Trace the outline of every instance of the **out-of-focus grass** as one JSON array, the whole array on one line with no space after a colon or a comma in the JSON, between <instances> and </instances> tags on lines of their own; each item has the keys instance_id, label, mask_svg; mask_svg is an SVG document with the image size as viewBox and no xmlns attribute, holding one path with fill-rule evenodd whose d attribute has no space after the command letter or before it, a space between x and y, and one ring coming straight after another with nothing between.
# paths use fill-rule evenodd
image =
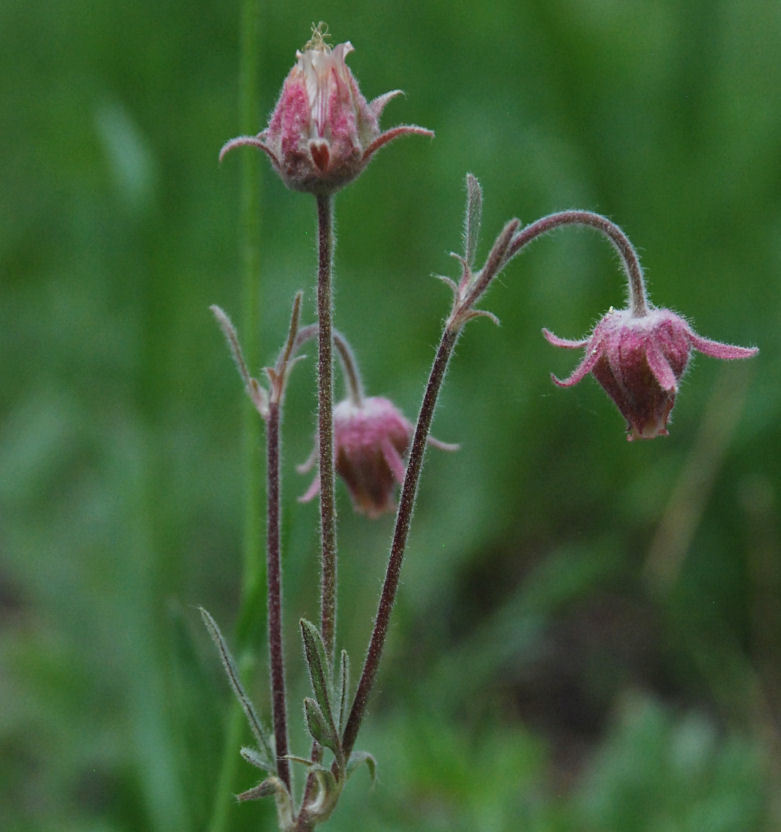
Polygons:
<instances>
[{"instance_id":1,"label":"out-of-focus grass","mask_svg":"<svg viewBox=\"0 0 781 832\"><path fill-rule=\"evenodd\" d=\"M408 140L382 152L363 178L337 198L336 324L354 343L370 393L389 395L412 417L449 297L429 275L453 268L446 252L459 248L464 173L474 171L485 190L483 252L505 220L575 206L602 211L623 226L641 250L654 300L690 316L704 335L762 348L750 368L697 359L683 387L669 439L629 445L614 407L592 382L565 393L550 386L548 372L566 373L573 359L543 343L540 326L575 337L624 294L609 247L584 231L541 241L513 265L485 301L504 325L470 324L448 378L434 433L463 445L458 456L430 453L384 669L360 743L380 759L378 784L359 772L328 828L488 830L771 830L778 827L779 604L781 589L779 502L781 138L780 8L765 2L498 2L481 9L428 0L383 6L338 2L261 5L261 109L268 111L311 21L326 18L336 39L355 43L350 63L369 97L399 86L409 95L389 107L383 123L412 122L436 129L436 141ZM225 3L104 5L9 1L0 10L2 364L0 418L0 815L11 830L202 830L209 815L229 695L192 605L205 604L229 633L237 605L242 502L239 384L207 307L216 301L240 321L237 240L239 163L215 164L220 143L236 133L237 10ZM316 508L294 502L305 487L292 465L308 456L314 423L313 370L296 370L285 414L285 586L292 689L299 702L305 691L295 621L316 614ZM286 191L264 167L262 348L269 361L278 349L295 289L306 289L306 320L313 316L314 212L309 199ZM391 523L352 517L342 491L340 638L358 663L367 638ZM256 804L232 809L231 829L273 828L271 808ZM261 632L252 687L261 706L267 698ZM244 767L234 790L252 785L255 773ZM307 747L297 724L296 749Z\"/></svg>"}]
</instances>

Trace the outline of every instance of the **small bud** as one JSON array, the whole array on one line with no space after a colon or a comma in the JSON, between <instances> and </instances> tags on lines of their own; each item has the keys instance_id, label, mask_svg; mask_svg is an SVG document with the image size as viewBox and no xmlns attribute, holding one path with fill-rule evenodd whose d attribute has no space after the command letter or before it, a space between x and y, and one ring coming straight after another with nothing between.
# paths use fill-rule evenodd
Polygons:
<instances>
[{"instance_id":1,"label":"small bud","mask_svg":"<svg viewBox=\"0 0 781 832\"><path fill-rule=\"evenodd\" d=\"M388 399L381 397L367 397L358 404L346 399L335 406L333 414L334 434L335 469L347 485L355 510L374 518L395 509L394 484L403 482L406 467L402 458L409 446L414 427ZM319 491L319 476L301 499L305 502L312 499ZM430 439L431 444L446 450L455 450L457 446L449 445Z\"/></svg>"},{"instance_id":2,"label":"small bud","mask_svg":"<svg viewBox=\"0 0 781 832\"><path fill-rule=\"evenodd\" d=\"M332 48L325 43L325 36L319 26L304 51L296 53L297 62L288 75L267 128L256 136L241 136L226 142L220 153L220 159L233 148L248 145L258 147L268 155L276 171L290 189L327 195L342 187L360 174L378 149L398 136L409 134L433 136L431 131L413 125L403 125L380 133L379 118L386 104L402 92L397 90L385 94L368 103L362 95L355 79L344 61L353 48L349 41Z\"/></svg>"},{"instance_id":3,"label":"small bud","mask_svg":"<svg viewBox=\"0 0 781 832\"><path fill-rule=\"evenodd\" d=\"M578 341L562 339L543 328L543 335L552 345L571 349L585 348L584 359L566 380L552 379L558 386L571 387L591 373L614 401L627 420L628 440L652 438L668 434L667 423L675 401L679 381L687 366L693 349L719 359L738 359L752 357L759 351L755 348L745 348L708 340L697 335L683 318L666 309L651 309L646 315L636 316L629 310L611 310L598 323L589 339Z\"/></svg>"}]
</instances>

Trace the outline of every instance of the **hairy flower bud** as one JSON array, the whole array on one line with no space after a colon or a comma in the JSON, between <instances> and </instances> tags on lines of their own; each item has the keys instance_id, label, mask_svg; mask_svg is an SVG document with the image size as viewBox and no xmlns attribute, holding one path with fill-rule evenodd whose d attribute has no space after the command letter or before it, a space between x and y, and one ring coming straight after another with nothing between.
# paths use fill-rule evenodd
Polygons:
<instances>
[{"instance_id":1,"label":"hairy flower bud","mask_svg":"<svg viewBox=\"0 0 781 832\"><path fill-rule=\"evenodd\" d=\"M346 484L356 511L375 518L395 508L394 492L396 483L403 483L406 466L402 458L407 451L413 434L413 426L387 397L366 397L358 404L350 400L345 400L336 405L333 412L335 468ZM300 501L307 502L319 492L320 484L318 475ZM431 444L445 450L454 450L458 447L430 439ZM309 461L298 469L302 472L308 470L315 461L314 452Z\"/></svg>"},{"instance_id":2,"label":"hairy flower bud","mask_svg":"<svg viewBox=\"0 0 781 832\"><path fill-rule=\"evenodd\" d=\"M585 348L584 359L565 381L552 376L554 383L563 387L573 386L591 373L614 401L628 423L627 440L648 439L667 434L667 423L675 401L679 381L687 366L693 349L719 359L740 359L754 356L759 350L730 345L706 339L696 334L682 317L666 309L651 309L646 315L636 316L629 310L611 309L598 323L589 338L578 341L563 340L544 328L543 335L552 345L571 349Z\"/></svg>"},{"instance_id":3,"label":"hairy flower bud","mask_svg":"<svg viewBox=\"0 0 781 832\"><path fill-rule=\"evenodd\" d=\"M290 189L325 195L336 191L359 175L379 148L398 136L409 134L433 136L433 132L417 126L403 125L380 133L379 118L386 104L401 93L400 89L389 92L367 103L344 59L354 49L349 42L340 44L333 49L326 44L320 29L316 29L311 40L303 52L296 52L297 62L288 75L267 128L256 136L241 136L226 142L220 153L220 159L233 148L248 145L258 147L268 155L276 171Z\"/></svg>"}]
</instances>

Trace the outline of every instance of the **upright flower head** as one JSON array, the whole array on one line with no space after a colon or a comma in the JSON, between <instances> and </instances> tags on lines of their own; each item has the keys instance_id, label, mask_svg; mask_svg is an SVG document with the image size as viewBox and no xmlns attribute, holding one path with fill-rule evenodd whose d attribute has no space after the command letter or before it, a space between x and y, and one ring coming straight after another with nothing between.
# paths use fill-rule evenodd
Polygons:
<instances>
[{"instance_id":1,"label":"upright flower head","mask_svg":"<svg viewBox=\"0 0 781 832\"><path fill-rule=\"evenodd\" d=\"M407 451L413 434L413 426L387 397L366 397L358 403L348 398L336 405L333 412L335 468L346 484L356 511L375 518L395 508L394 492L396 483L403 482L406 467L403 458ZM304 503L310 500L319 492L319 475L301 499ZM445 444L432 439L431 443L445 450L455 450L457 446ZM315 458L314 454L299 470L303 472L310 468Z\"/></svg>"},{"instance_id":2,"label":"upright flower head","mask_svg":"<svg viewBox=\"0 0 781 832\"><path fill-rule=\"evenodd\" d=\"M380 133L379 118L386 104L393 98L401 94L401 90L390 91L368 103L362 95L355 79L344 61L353 48L348 41L332 49L325 41L322 24L313 30L313 36L303 52L296 52L297 62L288 75L267 128L256 136L241 136L228 141L221 150L220 159L233 148L248 145L260 148L268 155L276 171L290 189L325 195L336 191L360 174L378 149L398 136L412 134L432 136L432 131L416 126L402 125Z\"/></svg>"},{"instance_id":3,"label":"upright flower head","mask_svg":"<svg viewBox=\"0 0 781 832\"><path fill-rule=\"evenodd\" d=\"M746 348L713 341L697 335L683 318L668 310L651 308L639 316L629 310L611 309L597 325L589 338L578 341L564 340L543 328L544 337L553 345L570 349L585 348L583 360L567 379L561 380L552 375L554 383L562 387L572 386L591 373L615 402L628 423L627 440L648 439L667 434L667 423L675 401L679 381L687 366L693 349L719 359L736 359L752 357L759 351L755 348Z\"/></svg>"}]
</instances>

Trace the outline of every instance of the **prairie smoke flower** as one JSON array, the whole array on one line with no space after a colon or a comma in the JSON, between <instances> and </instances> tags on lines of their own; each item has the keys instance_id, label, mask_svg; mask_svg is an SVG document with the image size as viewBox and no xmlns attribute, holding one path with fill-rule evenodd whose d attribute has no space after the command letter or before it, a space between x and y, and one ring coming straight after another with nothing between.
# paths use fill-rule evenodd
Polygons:
<instances>
[{"instance_id":1,"label":"prairie smoke flower","mask_svg":"<svg viewBox=\"0 0 781 832\"><path fill-rule=\"evenodd\" d=\"M221 150L220 159L233 148L248 145L263 150L286 185L293 190L325 195L336 191L360 174L378 149L399 136L410 134L433 136L432 131L413 125L402 125L380 133L379 118L386 104L403 91L395 89L367 103L344 59L354 48L348 41L332 48L325 43L323 31L317 27L304 51L296 53L297 62L288 75L267 128L256 136L241 136L228 141Z\"/></svg>"},{"instance_id":2,"label":"prairie smoke flower","mask_svg":"<svg viewBox=\"0 0 781 832\"><path fill-rule=\"evenodd\" d=\"M346 484L355 510L374 518L395 508L394 492L396 483L402 484L406 468L403 458L408 449L413 433L413 426L387 397L367 397L358 402L349 398L337 404L333 412L335 468ZM319 492L320 481L317 475L306 493L299 499L303 502L309 501ZM430 439L431 444L445 450L455 450L459 447ZM303 473L310 469L316 458L316 449L309 460L298 469Z\"/></svg>"},{"instance_id":3,"label":"prairie smoke flower","mask_svg":"<svg viewBox=\"0 0 781 832\"><path fill-rule=\"evenodd\" d=\"M579 341L563 339L543 328L543 335L552 345L571 349L586 348L583 360L566 380L561 380L552 375L553 382L562 387L573 386L591 373L614 401L627 421L627 440L648 439L667 434L667 423L675 401L679 381L686 368L693 349L719 359L739 359L753 357L759 350L726 344L704 338L695 333L684 319L669 310L651 308L643 315L635 315L629 310L611 309L596 326L590 337Z\"/></svg>"}]
</instances>

